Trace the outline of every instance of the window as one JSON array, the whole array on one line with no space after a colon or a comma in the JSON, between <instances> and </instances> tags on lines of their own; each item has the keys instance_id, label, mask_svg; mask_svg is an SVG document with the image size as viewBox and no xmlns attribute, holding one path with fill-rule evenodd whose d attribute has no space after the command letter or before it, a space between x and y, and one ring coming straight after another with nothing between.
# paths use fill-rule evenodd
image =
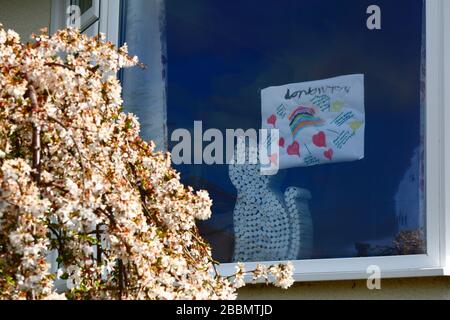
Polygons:
<instances>
[{"instance_id":1,"label":"window","mask_svg":"<svg viewBox=\"0 0 450 320\"><path fill-rule=\"evenodd\" d=\"M250 263L295 259L297 280L355 279L366 276L367 266L378 265L384 276L440 275L445 273L449 224L446 215L447 170L444 170L447 149L445 99L443 88L448 76L448 62L444 57L444 49L449 49L444 26L450 19L450 5L442 0L378 1L381 12L381 30L368 30L366 23L370 1L336 1L332 0L276 2L265 0L239 2L201 0L193 2L173 0L163 1L123 0L122 5L122 41L151 68L127 70L121 75L126 109L140 116L143 138L155 140L161 149L177 150L183 160L176 165L185 183L195 188L208 190L214 202L212 219L198 224L201 232L212 245L214 257L223 263L222 272L233 272L236 260ZM274 176L260 175L255 167L205 163L205 149L214 141L202 135L212 129L221 132L225 142L227 129L259 129L275 125L277 119L265 117L261 92L268 88L286 92L280 99L293 94L294 90L286 91L288 84L303 88L315 81L329 89L331 79L350 75L363 75L364 87L362 100L364 115L352 128L364 129L362 151L348 161L333 161L319 165L298 163L282 169ZM288 155L323 152L323 159L335 159L329 149L338 139L327 135L325 141L319 134L324 130L319 129L311 134L310 145L300 142L296 150L294 136L281 136L280 145ZM346 103L331 95L328 106L339 116ZM191 138L188 148L180 148L179 128L187 131ZM287 104L285 112L292 114L298 106ZM321 111L321 102L309 100L316 109ZM214 156L226 154L225 145L223 150L215 149ZM279 252L293 247L294 256Z\"/></svg>"},{"instance_id":2,"label":"window","mask_svg":"<svg viewBox=\"0 0 450 320\"><path fill-rule=\"evenodd\" d=\"M81 14L82 14L86 13L94 8L94 1L92 0L72 0L71 3L73 5L78 5L80 8Z\"/></svg>"},{"instance_id":3,"label":"window","mask_svg":"<svg viewBox=\"0 0 450 320\"><path fill-rule=\"evenodd\" d=\"M226 165L198 165L184 164L177 166L185 182L197 189L208 189L214 202L212 219L199 225L203 235L211 242L215 258L222 262L253 261L272 261L284 256L288 259L325 259L426 253L423 170L424 166L422 124L425 105L421 100L422 73L422 1L410 1L406 4L382 0L384 32L369 31L364 23L366 2L308 1L294 1L282 4L269 0L236 4L228 1L197 1L195 5L184 1L168 1L166 5L166 23L168 72L167 113L169 136L179 128L187 128L193 132L194 121L203 121L203 130L217 128L223 132L229 128L246 130L261 127L261 96L258 92L264 88L352 74L365 74L365 159L351 162L285 169L261 182L259 174L248 168L236 168L237 182L230 178L233 169ZM298 241L300 246L298 256L281 253L284 248L295 245ZM285 135L285 143L299 142L302 148L304 138ZM300 235L292 235L291 224L300 223ZM299 221L289 217L292 207ZM287 106L287 113L294 112L295 104ZM168 140L171 150L179 143ZM291 197L287 192L290 188L296 188ZM336 139L333 133L327 134L327 139ZM239 186L240 179L248 183Z\"/></svg>"},{"instance_id":4,"label":"window","mask_svg":"<svg viewBox=\"0 0 450 320\"><path fill-rule=\"evenodd\" d=\"M81 18L80 25L82 31L90 35L94 35L98 33L98 29L99 25L98 22L100 15L100 0L70 0L70 5L74 6L78 6L80 9Z\"/></svg>"},{"instance_id":5,"label":"window","mask_svg":"<svg viewBox=\"0 0 450 320\"><path fill-rule=\"evenodd\" d=\"M101 32L107 35L108 40L117 43L119 31L119 20L120 4L121 0L52 0L52 16L51 27L50 29L52 33L61 28L66 26L70 11L70 6L78 6L80 10L80 28L85 35L94 36Z\"/></svg>"}]
</instances>

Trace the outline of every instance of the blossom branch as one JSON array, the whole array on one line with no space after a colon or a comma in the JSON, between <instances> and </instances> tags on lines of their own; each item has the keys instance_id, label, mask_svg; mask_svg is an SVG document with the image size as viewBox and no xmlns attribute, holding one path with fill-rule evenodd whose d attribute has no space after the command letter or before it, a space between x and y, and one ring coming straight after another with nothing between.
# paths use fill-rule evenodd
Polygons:
<instances>
[{"instance_id":1,"label":"blossom branch","mask_svg":"<svg viewBox=\"0 0 450 320\"><path fill-rule=\"evenodd\" d=\"M40 183L41 167L41 129L37 115L36 115L39 109L38 98L34 86L30 83L27 88L28 90L26 95L29 97L31 103L32 121L32 151L33 155L32 160L32 167L34 171L33 174L35 182L38 184Z\"/></svg>"},{"instance_id":2,"label":"blossom branch","mask_svg":"<svg viewBox=\"0 0 450 320\"><path fill-rule=\"evenodd\" d=\"M0 299L45 299L55 297L54 284L46 260L46 252L56 248L68 289L65 296L71 299L234 299L243 273L240 269L234 279L220 276L208 245L199 234L195 221L210 218L212 202L206 191L195 192L181 183L180 176L171 166L170 155L156 152L154 143L143 141L139 134L140 128L137 118L122 111L121 84L113 75L121 68L137 65L139 60L128 55L126 47L117 49L110 43L88 37L73 29L61 30L50 36L44 33L35 37L33 44L21 44L18 35L11 31L4 31L0 24L0 69L7 72L0 72L0 146L0 173L2 226L0 232L0 257L2 276L12 280L8 282L0 281ZM291 284L290 267L272 266L269 271L274 275L276 284L284 288ZM254 270L253 276L264 275L265 268Z\"/></svg>"}]
</instances>

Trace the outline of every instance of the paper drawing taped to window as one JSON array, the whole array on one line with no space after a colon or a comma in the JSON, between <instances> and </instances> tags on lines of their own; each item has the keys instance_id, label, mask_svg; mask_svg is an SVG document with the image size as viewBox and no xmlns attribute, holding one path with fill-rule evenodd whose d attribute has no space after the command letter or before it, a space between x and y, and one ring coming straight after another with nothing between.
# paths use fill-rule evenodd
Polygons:
<instances>
[{"instance_id":1,"label":"paper drawing taped to window","mask_svg":"<svg viewBox=\"0 0 450 320\"><path fill-rule=\"evenodd\" d=\"M348 75L329 79L292 84L276 87L270 87L262 90L262 127L266 129L276 128L280 130L279 144L280 148L279 163L280 169L318 165L322 164L360 160L364 158L364 140L365 120L364 97L364 75Z\"/></svg>"}]
</instances>

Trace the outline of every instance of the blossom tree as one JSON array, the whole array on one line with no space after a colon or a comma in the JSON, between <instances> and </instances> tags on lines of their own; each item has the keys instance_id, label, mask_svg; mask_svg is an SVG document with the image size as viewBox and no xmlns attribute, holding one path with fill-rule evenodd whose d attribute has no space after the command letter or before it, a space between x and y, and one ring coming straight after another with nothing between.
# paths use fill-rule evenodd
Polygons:
<instances>
[{"instance_id":1,"label":"blossom tree","mask_svg":"<svg viewBox=\"0 0 450 320\"><path fill-rule=\"evenodd\" d=\"M139 123L134 115L122 112L121 87L115 75L120 68L138 65L138 59L128 55L126 46L118 49L100 37L90 38L73 29L62 30L49 37L45 30L28 44L21 44L19 36L11 30L6 31L0 26L0 299L44 299L55 297L54 278L67 280L67 292L63 294L70 299L232 299L236 297L236 289L244 284L243 278L246 273L242 264L238 264L236 274L229 277L219 275L208 244L202 239L196 226L196 221L210 218L211 201L207 192L194 190L181 184L179 175L171 166L170 155L154 151L154 144L143 141L139 135ZM274 280L276 285L287 289L292 283L292 265L288 263L266 267L261 265L248 274L255 279L262 278ZM57 252L58 273L50 274L47 256L50 251Z\"/></svg>"}]
</instances>

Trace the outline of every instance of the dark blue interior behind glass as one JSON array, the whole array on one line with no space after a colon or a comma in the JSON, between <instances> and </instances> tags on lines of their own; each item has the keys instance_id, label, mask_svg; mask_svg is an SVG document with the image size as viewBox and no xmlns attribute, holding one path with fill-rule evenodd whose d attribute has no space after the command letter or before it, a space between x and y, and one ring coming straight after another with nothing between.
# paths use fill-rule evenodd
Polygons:
<instances>
[{"instance_id":1,"label":"dark blue interior behind glass","mask_svg":"<svg viewBox=\"0 0 450 320\"><path fill-rule=\"evenodd\" d=\"M421 216L420 182L418 177L423 156L414 156L421 146L421 59L423 7L421 0L377 0L382 10L382 30L371 31L366 28L366 9L373 1L357 0L268 0L222 1L200 0L193 1L168 0L166 6L167 22L168 80L168 116L169 136L177 128L193 129L193 121L202 120L204 129L261 128L260 90L266 87L327 78L342 75L360 73L365 74L366 138L365 160L281 171L276 178L277 187L282 191L291 185L309 189L313 196L310 207L314 223L314 258L353 257L363 254L356 249L360 243L374 245L391 243L399 231L398 211L407 211L406 218L415 221ZM224 263L230 261L233 249L233 212L236 192L228 177L227 165L182 165L176 167L182 174L182 180L197 189L208 189L214 202L212 220L200 224L201 232L212 244L215 257ZM408 183L403 192L403 202L396 200L401 183Z\"/></svg>"}]
</instances>

